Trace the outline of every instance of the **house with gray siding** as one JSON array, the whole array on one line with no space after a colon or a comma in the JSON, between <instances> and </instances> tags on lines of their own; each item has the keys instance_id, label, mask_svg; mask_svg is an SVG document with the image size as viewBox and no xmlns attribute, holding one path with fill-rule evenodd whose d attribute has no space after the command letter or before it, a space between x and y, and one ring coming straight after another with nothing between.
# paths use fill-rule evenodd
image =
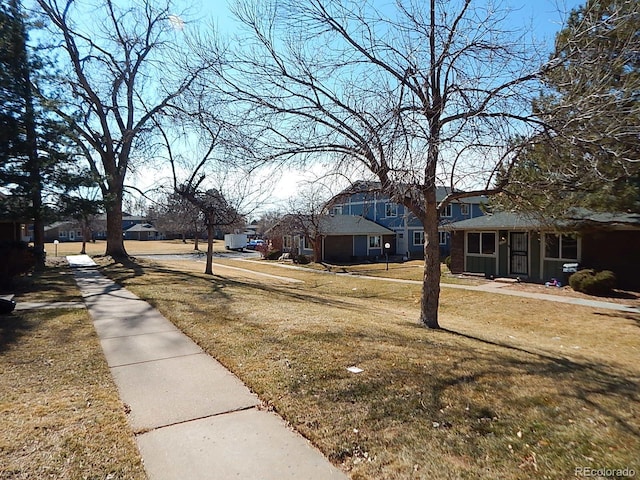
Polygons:
<instances>
[{"instance_id":1,"label":"house with gray siding","mask_svg":"<svg viewBox=\"0 0 640 480\"><path fill-rule=\"evenodd\" d=\"M446 228L452 237L451 268L453 273L479 273L489 277L510 277L540 283L555 279L566 281L567 274L562 270L565 264L577 263L580 268L592 268L596 270L612 270L616 275L619 287L636 290L640 289L640 276L637 271L640 260L640 214L600 213L577 211L564 220L552 222L535 216L505 212L498 212L449 224Z\"/></svg>"}]
</instances>

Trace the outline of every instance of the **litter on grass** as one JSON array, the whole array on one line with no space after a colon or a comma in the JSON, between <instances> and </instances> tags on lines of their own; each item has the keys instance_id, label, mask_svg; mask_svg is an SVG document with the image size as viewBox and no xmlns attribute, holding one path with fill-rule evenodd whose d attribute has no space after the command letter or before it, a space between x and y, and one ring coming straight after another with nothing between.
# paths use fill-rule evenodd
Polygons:
<instances>
[{"instance_id":1,"label":"litter on grass","mask_svg":"<svg viewBox=\"0 0 640 480\"><path fill-rule=\"evenodd\" d=\"M356 366L351 366L347 368L348 371L352 373L360 373L364 371L364 370Z\"/></svg>"}]
</instances>

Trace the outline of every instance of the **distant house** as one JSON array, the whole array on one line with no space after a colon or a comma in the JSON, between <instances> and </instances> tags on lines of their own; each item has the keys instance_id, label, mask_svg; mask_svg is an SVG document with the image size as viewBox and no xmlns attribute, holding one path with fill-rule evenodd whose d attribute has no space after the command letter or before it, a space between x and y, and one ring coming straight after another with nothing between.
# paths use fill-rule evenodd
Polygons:
<instances>
[{"instance_id":1,"label":"distant house","mask_svg":"<svg viewBox=\"0 0 640 480\"><path fill-rule=\"evenodd\" d=\"M148 219L146 217L133 215L125 212L122 219L122 229L123 233L135 225L146 223L148 223ZM95 239L103 240L107 238L106 225L106 214L98 216L95 223L100 226L94 229L93 235Z\"/></svg>"},{"instance_id":2,"label":"distant house","mask_svg":"<svg viewBox=\"0 0 640 480\"><path fill-rule=\"evenodd\" d=\"M45 227L45 242L53 242L55 239L61 242L70 241L82 241L83 239L82 229L80 223L74 220L68 220L66 221L59 221Z\"/></svg>"},{"instance_id":3,"label":"distant house","mask_svg":"<svg viewBox=\"0 0 640 480\"><path fill-rule=\"evenodd\" d=\"M323 215L313 220L309 217L303 218L289 215L285 217L273 227L267 231L265 235L271 243L272 247L285 253L294 251L306 255L313 256L314 250L314 242L318 260L330 262L349 262L380 258L386 253L395 254L395 232L385 227L360 216L342 215ZM384 247L387 243L392 246L387 252Z\"/></svg>"},{"instance_id":4,"label":"distant house","mask_svg":"<svg viewBox=\"0 0 640 480\"><path fill-rule=\"evenodd\" d=\"M254 221L247 225L245 227L244 233L246 234L248 239L254 239L258 238L258 232L257 234L258 227L258 223L254 219Z\"/></svg>"},{"instance_id":5,"label":"distant house","mask_svg":"<svg viewBox=\"0 0 640 480\"><path fill-rule=\"evenodd\" d=\"M135 216L124 213L122 223L123 234L125 239L146 240L157 239L162 236L155 227L148 223L146 217L140 216ZM45 227L45 242L52 242L56 240L61 242L72 241L83 241L83 235L81 225L79 221L67 219L59 221ZM103 240L107 238L106 227L106 215L101 215L91 222L93 230L91 233L92 238L86 238L87 241L95 239Z\"/></svg>"},{"instance_id":6,"label":"distant house","mask_svg":"<svg viewBox=\"0 0 640 480\"><path fill-rule=\"evenodd\" d=\"M333 215L361 216L392 231L394 236L391 240L394 252L409 258L422 258L424 254L424 228L421 222L406 207L391 200L389 195L380 192L380 184L375 182L367 182L363 181L356 183L336 196L327 203L329 212ZM483 215L482 205L487 203L487 198L477 196L457 200L447 205L441 213L440 218L439 236L440 256L443 258L449 255L451 247L449 233L444 227L448 224L461 220L479 217ZM443 187L437 187L436 200L441 201L450 193L450 189Z\"/></svg>"},{"instance_id":7,"label":"distant house","mask_svg":"<svg viewBox=\"0 0 640 480\"><path fill-rule=\"evenodd\" d=\"M381 225L360 216L339 215L335 216L323 216L319 222L320 242L320 256L322 261L347 262L380 258L385 254L385 243L391 246L387 254L395 254L395 232Z\"/></svg>"},{"instance_id":8,"label":"distant house","mask_svg":"<svg viewBox=\"0 0 640 480\"><path fill-rule=\"evenodd\" d=\"M617 276L619 288L640 290L640 276L637 271L640 264L640 214L593 213L581 211L573 214L569 219L551 224L533 216L503 212L499 212L450 224L446 227L452 236L451 269L453 273L479 273L488 276L515 277L534 282L546 282L553 278L562 279L567 276L563 272L563 264L578 263L581 268L590 268L613 271Z\"/></svg>"},{"instance_id":9,"label":"distant house","mask_svg":"<svg viewBox=\"0 0 640 480\"><path fill-rule=\"evenodd\" d=\"M157 240L160 236L158 230L150 224L145 223L143 224L136 224L127 229L124 233L124 238L127 240L139 240L143 241L150 240Z\"/></svg>"}]
</instances>

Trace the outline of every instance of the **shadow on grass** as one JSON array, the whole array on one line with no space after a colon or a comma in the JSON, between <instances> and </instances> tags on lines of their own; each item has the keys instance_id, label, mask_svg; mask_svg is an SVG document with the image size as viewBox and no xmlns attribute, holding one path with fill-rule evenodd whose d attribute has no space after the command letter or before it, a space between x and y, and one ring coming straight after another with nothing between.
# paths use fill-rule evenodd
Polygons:
<instances>
[{"instance_id":1,"label":"shadow on grass","mask_svg":"<svg viewBox=\"0 0 640 480\"><path fill-rule=\"evenodd\" d=\"M636 300L640 299L640 293L630 291L614 290L612 294L610 294L610 298L616 298L628 300Z\"/></svg>"},{"instance_id":2,"label":"shadow on grass","mask_svg":"<svg viewBox=\"0 0 640 480\"><path fill-rule=\"evenodd\" d=\"M128 259L115 261L107 265L99 266L98 271L118 284L126 288L127 281L137 278L142 278L147 274L151 275L149 282L140 282L149 284L170 285L174 291L181 287L189 288L204 280L209 282L210 290L206 293L219 295L219 299L224 301L229 298L224 291L224 285L247 285L242 282L236 282L220 276L186 271L181 271L171 268L161 266L156 263L129 257ZM158 303L154 298L144 299L154 306Z\"/></svg>"},{"instance_id":3,"label":"shadow on grass","mask_svg":"<svg viewBox=\"0 0 640 480\"><path fill-rule=\"evenodd\" d=\"M36 324L34 322L30 322L24 313L15 311L9 314L0 315L0 354L9 348L11 344L18 342L20 338L35 328Z\"/></svg>"},{"instance_id":4,"label":"shadow on grass","mask_svg":"<svg viewBox=\"0 0 640 480\"><path fill-rule=\"evenodd\" d=\"M595 315L608 317L613 318L617 318L631 321L635 323L640 328L640 313L638 314L621 312L607 311L608 312L596 311Z\"/></svg>"},{"instance_id":5,"label":"shadow on grass","mask_svg":"<svg viewBox=\"0 0 640 480\"><path fill-rule=\"evenodd\" d=\"M537 359L527 360L505 356L495 356L495 365L518 369L529 375L545 376L550 379L557 378L571 379L566 383L574 387L565 393L572 396L599 411L604 415L614 419L628 433L640 438L640 428L627 422L622 416L609 409L596 399L598 396L615 397L619 398L623 403L636 404L640 401L640 382L632 380L624 374L615 374L605 365L586 361L578 362L565 358L555 356L529 349L487 339L447 329L440 329L441 332L495 347L522 353Z\"/></svg>"},{"instance_id":6,"label":"shadow on grass","mask_svg":"<svg viewBox=\"0 0 640 480\"><path fill-rule=\"evenodd\" d=\"M32 273L15 279L12 288L11 293L16 295L16 302L20 301L20 296L25 296L29 294L40 294L45 295L56 301L71 301L79 299L78 294L73 275L67 266L56 266L54 267L47 267L44 271Z\"/></svg>"},{"instance_id":7,"label":"shadow on grass","mask_svg":"<svg viewBox=\"0 0 640 480\"><path fill-rule=\"evenodd\" d=\"M357 310L360 308L348 302L306 291L297 291L293 285L280 286L247 279L240 281L218 275L209 275L202 273L189 272L163 267L157 264L141 262L133 257L107 266L99 268L104 274L121 284L126 284L127 280L137 277L143 277L145 272L167 277L167 281L176 286L181 285L187 287L195 281L210 280L212 288L210 293L219 295L218 300L226 301L230 299L219 285L243 288L251 288L266 293L283 296L288 299L306 303L311 303L345 309ZM157 283L163 281L156 278L152 281Z\"/></svg>"},{"instance_id":8,"label":"shadow on grass","mask_svg":"<svg viewBox=\"0 0 640 480\"><path fill-rule=\"evenodd\" d=\"M106 274L116 275L118 281L123 281L129 278L139 277L144 275L145 269L147 266L143 265L133 257L127 257L129 258L115 260L106 266L102 265L98 267L98 270ZM94 258L101 258L105 256L97 256Z\"/></svg>"},{"instance_id":9,"label":"shadow on grass","mask_svg":"<svg viewBox=\"0 0 640 480\"><path fill-rule=\"evenodd\" d=\"M74 278L67 266L49 266L43 271L36 272L15 279L11 293L15 294L14 300L19 304L22 298L29 299L30 296L35 296L36 300L41 298L54 301L76 301L80 299ZM36 327L36 323L29 320L30 314L25 311L18 310L6 315L0 315L0 352L6 351L10 345L17 342L23 336Z\"/></svg>"},{"instance_id":10,"label":"shadow on grass","mask_svg":"<svg viewBox=\"0 0 640 480\"><path fill-rule=\"evenodd\" d=\"M459 455L475 455L483 451L495 455L495 448L504 448L519 428L526 433L527 443L537 446L540 456L570 459L576 449L610 449L613 442L622 442L632 450L640 438L640 427L632 412L640 400L640 383L621 374L613 374L606 367L592 363L579 363L451 331L429 331L425 329L395 332L383 328L376 332L332 332L320 331L305 333L306 339L317 343L316 351L331 344L333 352L347 352L339 358L329 356L331 365L323 366L311 381L306 380L314 373L313 362L297 366L297 370L306 373L291 379L288 388L294 396L306 394L312 401L347 418L353 425L395 431L398 425L407 425L407 434L438 444L455 445ZM335 461L343 461L354 454L348 446L328 453ZM365 370L356 376L345 372L345 367L355 361ZM605 425L610 427L608 436L595 439L589 434ZM310 421L298 413L292 418ZM334 413L324 412L323 416L331 417ZM289 338L278 340L283 343L290 342Z\"/></svg>"}]
</instances>

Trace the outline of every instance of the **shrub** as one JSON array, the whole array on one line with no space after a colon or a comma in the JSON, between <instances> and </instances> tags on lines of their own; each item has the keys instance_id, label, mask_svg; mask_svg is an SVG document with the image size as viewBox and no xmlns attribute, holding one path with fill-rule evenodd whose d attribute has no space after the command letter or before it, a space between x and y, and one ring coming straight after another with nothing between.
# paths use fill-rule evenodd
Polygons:
<instances>
[{"instance_id":1,"label":"shrub","mask_svg":"<svg viewBox=\"0 0 640 480\"><path fill-rule=\"evenodd\" d=\"M451 257L449 254L444 260L444 262L448 270L451 271Z\"/></svg>"},{"instance_id":2,"label":"shrub","mask_svg":"<svg viewBox=\"0 0 640 480\"><path fill-rule=\"evenodd\" d=\"M255 250L260 253L262 258L267 258L268 255L270 251L269 246L267 243L263 243L256 246Z\"/></svg>"},{"instance_id":3,"label":"shrub","mask_svg":"<svg viewBox=\"0 0 640 480\"><path fill-rule=\"evenodd\" d=\"M591 295L605 295L611 292L616 287L616 278L613 272L606 270L597 272L592 269L584 269L572 274L569 278L569 284L573 290Z\"/></svg>"},{"instance_id":4,"label":"shrub","mask_svg":"<svg viewBox=\"0 0 640 480\"><path fill-rule=\"evenodd\" d=\"M305 255L301 255L303 254L296 256L295 262L299 264L305 265L310 263L310 258Z\"/></svg>"},{"instance_id":5,"label":"shrub","mask_svg":"<svg viewBox=\"0 0 640 480\"><path fill-rule=\"evenodd\" d=\"M278 260L282 253L280 250L268 250L270 251L266 252L265 257L267 260Z\"/></svg>"},{"instance_id":6,"label":"shrub","mask_svg":"<svg viewBox=\"0 0 640 480\"><path fill-rule=\"evenodd\" d=\"M18 241L14 242L2 242L0 245L0 288L7 289L11 288L12 284L14 278L30 271L35 265L35 255L33 247L29 247L27 243Z\"/></svg>"}]
</instances>

